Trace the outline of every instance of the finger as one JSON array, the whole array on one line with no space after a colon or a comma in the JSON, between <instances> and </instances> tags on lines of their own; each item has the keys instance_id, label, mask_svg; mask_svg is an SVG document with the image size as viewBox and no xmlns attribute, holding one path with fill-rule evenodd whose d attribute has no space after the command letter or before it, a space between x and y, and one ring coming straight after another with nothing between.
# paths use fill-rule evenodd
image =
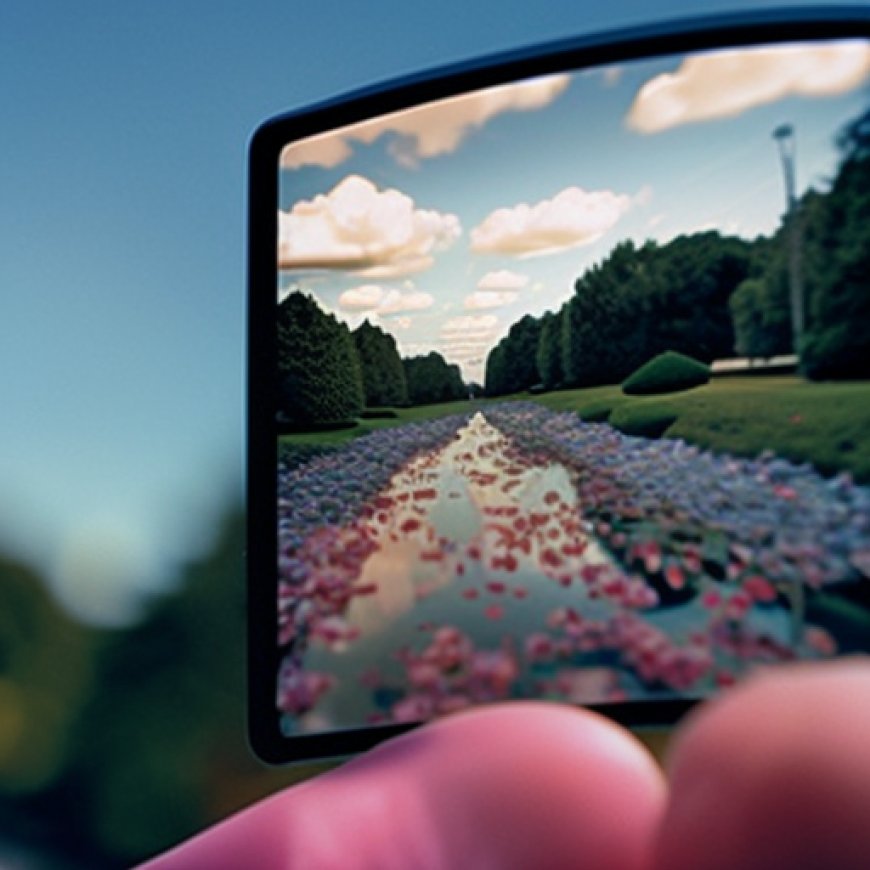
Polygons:
<instances>
[{"instance_id":1,"label":"finger","mask_svg":"<svg viewBox=\"0 0 870 870\"><path fill-rule=\"evenodd\" d=\"M766 671L698 712L675 739L669 764L671 796L656 848L657 867L666 870L691 870L801 868L867 868L870 845L870 660L857 659L831 665L806 664Z\"/></svg>"},{"instance_id":2,"label":"finger","mask_svg":"<svg viewBox=\"0 0 870 870\"><path fill-rule=\"evenodd\" d=\"M459 868L551 868L604 867L614 870L645 869L651 844L664 805L665 789L661 773L649 754L629 733L593 714L554 704L516 703L483 708L443 719L394 740L343 767L261 803L148 865L149 870L244 865L266 868Z\"/></svg>"}]
</instances>

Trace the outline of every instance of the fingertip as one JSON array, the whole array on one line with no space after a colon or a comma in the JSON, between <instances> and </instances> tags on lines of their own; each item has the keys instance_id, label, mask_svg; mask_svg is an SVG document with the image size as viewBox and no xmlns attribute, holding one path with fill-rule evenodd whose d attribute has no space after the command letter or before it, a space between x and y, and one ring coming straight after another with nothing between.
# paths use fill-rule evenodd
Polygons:
<instances>
[{"instance_id":1,"label":"fingertip","mask_svg":"<svg viewBox=\"0 0 870 870\"><path fill-rule=\"evenodd\" d=\"M865 810L870 803L870 659L858 658L835 663L798 665L768 669L699 710L676 735L668 762L671 796L656 845L656 867L670 869L717 870L727 868L813 867L864 868L870 851L870 831Z\"/></svg>"},{"instance_id":2,"label":"fingertip","mask_svg":"<svg viewBox=\"0 0 870 870\"><path fill-rule=\"evenodd\" d=\"M616 870L639 870L646 867L653 838L665 805L663 774L649 753L633 736L606 719L586 711L551 703L517 702L476 709L439 720L387 744L323 779L321 796L348 819L354 820L353 801L372 787L380 802L356 845L372 858L351 866L403 866L394 848L396 827L401 827L405 835L400 850L416 856L416 867L489 866L503 868L600 866Z\"/></svg>"}]
</instances>

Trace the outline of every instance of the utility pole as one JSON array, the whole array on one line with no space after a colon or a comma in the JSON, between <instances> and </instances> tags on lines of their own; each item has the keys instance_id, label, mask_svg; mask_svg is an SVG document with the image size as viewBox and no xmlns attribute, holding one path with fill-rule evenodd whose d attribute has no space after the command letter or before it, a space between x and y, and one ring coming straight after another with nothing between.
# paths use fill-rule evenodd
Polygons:
<instances>
[{"instance_id":1,"label":"utility pole","mask_svg":"<svg viewBox=\"0 0 870 870\"><path fill-rule=\"evenodd\" d=\"M793 352L799 355L805 326L804 297L801 270L801 230L795 186L795 161L796 143L794 129L791 124L782 124L774 130L773 137L778 145L783 169L786 197L786 229L788 237L788 266L793 343Z\"/></svg>"}]
</instances>

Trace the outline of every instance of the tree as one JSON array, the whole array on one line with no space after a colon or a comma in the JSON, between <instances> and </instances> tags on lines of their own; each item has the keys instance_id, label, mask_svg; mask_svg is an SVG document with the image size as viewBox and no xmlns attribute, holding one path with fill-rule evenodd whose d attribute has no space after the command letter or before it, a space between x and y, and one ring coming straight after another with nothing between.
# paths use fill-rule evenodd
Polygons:
<instances>
[{"instance_id":1,"label":"tree","mask_svg":"<svg viewBox=\"0 0 870 870\"><path fill-rule=\"evenodd\" d=\"M0 738L3 750L0 754L0 800L8 795L33 793L52 784L74 753L71 740L73 728L90 694L93 666L98 645L96 632L86 629L66 614L50 594L46 582L29 567L0 555L0 709L5 715L0 724ZM0 817L4 816L4 807L0 803Z\"/></svg>"},{"instance_id":2,"label":"tree","mask_svg":"<svg viewBox=\"0 0 870 870\"><path fill-rule=\"evenodd\" d=\"M567 305L562 317L562 369L567 383L573 386L591 386L603 384L619 383L652 355L647 351L648 305L644 291L651 283L651 266L655 245L649 242L639 250L630 240L618 244L605 261L590 269L575 282L575 294Z\"/></svg>"},{"instance_id":3,"label":"tree","mask_svg":"<svg viewBox=\"0 0 870 870\"><path fill-rule=\"evenodd\" d=\"M405 372L394 338L378 327L365 320L352 334L360 363L366 406L375 407L407 404L408 394Z\"/></svg>"},{"instance_id":4,"label":"tree","mask_svg":"<svg viewBox=\"0 0 870 870\"><path fill-rule=\"evenodd\" d=\"M841 164L830 191L816 202L814 210L808 210L804 217L812 232L805 239L808 325L800 351L802 369L809 378L870 378L870 109L844 128L839 140L842 156Z\"/></svg>"},{"instance_id":5,"label":"tree","mask_svg":"<svg viewBox=\"0 0 870 870\"><path fill-rule=\"evenodd\" d=\"M487 357L485 367L485 391L488 396L504 395L510 391L508 385L506 373L505 348L503 342L499 342L490 352Z\"/></svg>"},{"instance_id":6,"label":"tree","mask_svg":"<svg viewBox=\"0 0 870 870\"><path fill-rule=\"evenodd\" d=\"M510 327L508 333L489 354L486 365L486 390L488 395L502 395L526 390L541 382L537 364L537 355L541 329L541 321L530 315L525 315Z\"/></svg>"},{"instance_id":7,"label":"tree","mask_svg":"<svg viewBox=\"0 0 870 870\"><path fill-rule=\"evenodd\" d=\"M364 401L363 386L359 362L353 340L347 327L330 314L325 313L312 298L301 292L295 291L290 293L278 307L277 339L278 363L278 410L292 426L315 429L354 418L361 412Z\"/></svg>"},{"instance_id":8,"label":"tree","mask_svg":"<svg viewBox=\"0 0 870 870\"><path fill-rule=\"evenodd\" d=\"M556 313L546 312L541 319L541 328L536 357L537 368L540 376L540 380L547 389L553 389L560 385L564 379L562 368L562 319L565 306Z\"/></svg>"},{"instance_id":9,"label":"tree","mask_svg":"<svg viewBox=\"0 0 870 870\"><path fill-rule=\"evenodd\" d=\"M432 351L428 355L402 359L406 378L409 402L414 405L453 401L465 398L467 394L459 367L448 363L439 353Z\"/></svg>"},{"instance_id":10,"label":"tree","mask_svg":"<svg viewBox=\"0 0 870 870\"><path fill-rule=\"evenodd\" d=\"M751 244L738 239L722 237L717 231L678 237L663 247L649 241L639 248L630 241L620 242L603 262L589 269L575 282L575 293L561 317L562 369L565 381L575 387L617 383L654 356L671 350L706 362L733 355L734 335L728 301L735 288L749 273Z\"/></svg>"},{"instance_id":11,"label":"tree","mask_svg":"<svg viewBox=\"0 0 870 870\"><path fill-rule=\"evenodd\" d=\"M790 306L787 284L782 274L772 272L767 278L749 278L739 284L729 301L735 336L735 350L738 355L751 358L766 358L790 352L792 343Z\"/></svg>"},{"instance_id":12,"label":"tree","mask_svg":"<svg viewBox=\"0 0 870 870\"><path fill-rule=\"evenodd\" d=\"M718 232L712 231L679 237L654 251L655 280L645 289L649 299L648 320L648 357L670 350L707 362L733 356L735 340L729 301L737 286L750 275L751 244L740 239L721 236Z\"/></svg>"},{"instance_id":13,"label":"tree","mask_svg":"<svg viewBox=\"0 0 870 870\"><path fill-rule=\"evenodd\" d=\"M232 505L222 515L208 552L182 568L175 591L155 599L141 624L105 636L89 704L73 736L76 751L64 784L66 801L60 805L66 825L100 851L80 866L129 866L180 841L251 802L291 783L299 774L264 767L253 758L245 740L244 704L245 684L245 603L244 566L245 516L240 506ZM88 800L70 799L86 793Z\"/></svg>"}]
</instances>

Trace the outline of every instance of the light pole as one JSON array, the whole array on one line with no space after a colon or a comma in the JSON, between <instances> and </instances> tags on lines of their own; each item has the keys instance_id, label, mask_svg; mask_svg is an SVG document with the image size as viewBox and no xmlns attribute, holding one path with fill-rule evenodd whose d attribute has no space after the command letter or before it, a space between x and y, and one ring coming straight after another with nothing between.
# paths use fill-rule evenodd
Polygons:
<instances>
[{"instance_id":1,"label":"light pole","mask_svg":"<svg viewBox=\"0 0 870 870\"><path fill-rule=\"evenodd\" d=\"M777 142L782 163L786 194L786 218L789 250L788 263L793 343L793 353L799 354L805 325L804 304L800 257L801 231L795 187L795 161L796 143L794 130L791 124L782 124L774 130L773 137Z\"/></svg>"}]
</instances>

